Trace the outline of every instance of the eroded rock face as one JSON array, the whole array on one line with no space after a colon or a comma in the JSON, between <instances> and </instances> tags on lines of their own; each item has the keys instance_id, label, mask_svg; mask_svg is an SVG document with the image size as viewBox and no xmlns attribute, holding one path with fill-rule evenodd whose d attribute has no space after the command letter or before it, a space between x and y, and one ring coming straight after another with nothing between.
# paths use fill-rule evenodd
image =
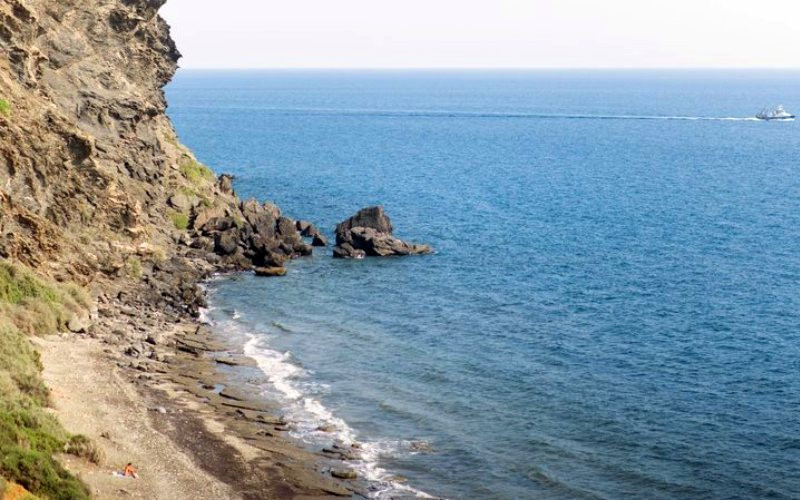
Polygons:
<instances>
[{"instance_id":1,"label":"eroded rock face","mask_svg":"<svg viewBox=\"0 0 800 500\"><path fill-rule=\"evenodd\" d=\"M169 189L169 176L175 175L182 153L165 110L166 102L162 88L173 76L180 55L169 35L169 27L156 13L164 0L1 0L0 5L0 98L10 104L11 111L0 115L0 252L35 267L57 260L67 277L86 276L97 266L110 241L142 239L155 226L165 226L165 200L175 193ZM92 240L91 244L79 241L82 235Z\"/></svg>"},{"instance_id":2,"label":"eroded rock face","mask_svg":"<svg viewBox=\"0 0 800 500\"><path fill-rule=\"evenodd\" d=\"M384 211L382 207L370 207L361 210L352 217L339 224L336 229L336 246L333 254L335 258L346 258L359 259L368 256L399 256L431 253L432 249L427 245L412 244L401 240L393 236L393 227L391 221Z\"/></svg>"}]
</instances>

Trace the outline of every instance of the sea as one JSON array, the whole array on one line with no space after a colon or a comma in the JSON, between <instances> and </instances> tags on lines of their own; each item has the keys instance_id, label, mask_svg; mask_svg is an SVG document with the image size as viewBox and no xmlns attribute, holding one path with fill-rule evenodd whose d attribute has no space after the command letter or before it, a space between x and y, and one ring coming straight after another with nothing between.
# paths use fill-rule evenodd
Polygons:
<instances>
[{"instance_id":1,"label":"sea","mask_svg":"<svg viewBox=\"0 0 800 500\"><path fill-rule=\"evenodd\" d=\"M237 339L264 371L263 395L279 402L293 424L291 436L316 449L335 441L360 443L364 456L350 465L372 482L370 495L377 498L437 497L455 499L800 498L800 128L797 122L763 122L752 117L763 108L780 104L800 112L800 72L720 70L365 71L345 70L181 71L167 89L170 113L182 141L217 172L233 173L239 197L273 201L290 217L312 221L332 238L335 225L363 207L382 204L393 221L397 237L434 246L433 256L334 261L330 247L291 263L286 277L266 279L247 274L220 277L209 283L209 320L220 333Z\"/></svg>"}]
</instances>

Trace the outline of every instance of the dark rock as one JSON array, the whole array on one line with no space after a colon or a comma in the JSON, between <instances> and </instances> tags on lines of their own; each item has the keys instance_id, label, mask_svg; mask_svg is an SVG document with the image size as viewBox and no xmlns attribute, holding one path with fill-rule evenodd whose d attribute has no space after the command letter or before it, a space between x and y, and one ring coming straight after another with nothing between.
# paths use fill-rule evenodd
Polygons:
<instances>
[{"instance_id":1,"label":"dark rock","mask_svg":"<svg viewBox=\"0 0 800 500\"><path fill-rule=\"evenodd\" d=\"M217 180L217 186L219 190L223 193L231 196L235 196L233 185L234 176L227 174L221 174Z\"/></svg>"},{"instance_id":2,"label":"dark rock","mask_svg":"<svg viewBox=\"0 0 800 500\"><path fill-rule=\"evenodd\" d=\"M266 252L261 259L260 266L258 267L283 267L288 260L287 256L281 253L273 252Z\"/></svg>"},{"instance_id":3,"label":"dark rock","mask_svg":"<svg viewBox=\"0 0 800 500\"><path fill-rule=\"evenodd\" d=\"M215 251L219 254L224 256L233 255L238 248L238 239L235 231L228 231L217 235L215 246Z\"/></svg>"},{"instance_id":4,"label":"dark rock","mask_svg":"<svg viewBox=\"0 0 800 500\"><path fill-rule=\"evenodd\" d=\"M296 228L302 235L306 235L307 232L312 225L311 223L307 221L299 220L300 221L296 221Z\"/></svg>"},{"instance_id":5,"label":"dark rock","mask_svg":"<svg viewBox=\"0 0 800 500\"><path fill-rule=\"evenodd\" d=\"M342 243L344 244L334 247L333 252L334 258L353 259L362 259L366 257L366 251L359 249L355 249L351 244L347 243Z\"/></svg>"},{"instance_id":6,"label":"dark rock","mask_svg":"<svg viewBox=\"0 0 800 500\"><path fill-rule=\"evenodd\" d=\"M393 236L391 221L381 207L372 207L361 210L354 216L339 224L336 229L336 246L334 250L334 257L357 259L367 256L397 256L432 253L432 248L426 245L419 245L405 242Z\"/></svg>"},{"instance_id":7,"label":"dark rock","mask_svg":"<svg viewBox=\"0 0 800 500\"><path fill-rule=\"evenodd\" d=\"M312 245L307 244L303 242L299 242L293 247L294 253L298 254L302 256L309 256L313 254L313 249Z\"/></svg>"},{"instance_id":8,"label":"dark rock","mask_svg":"<svg viewBox=\"0 0 800 500\"><path fill-rule=\"evenodd\" d=\"M320 234L318 234L313 237L312 246L317 247L323 247L327 246L328 242L326 237Z\"/></svg>"},{"instance_id":9,"label":"dark rock","mask_svg":"<svg viewBox=\"0 0 800 500\"><path fill-rule=\"evenodd\" d=\"M352 243L352 239L350 233L353 228L360 227L372 228L379 232L389 234L393 234L393 227L389 218L385 213L382 207L377 206L362 209L353 216L339 224L336 229L336 245L341 246L344 242Z\"/></svg>"},{"instance_id":10,"label":"dark rock","mask_svg":"<svg viewBox=\"0 0 800 500\"><path fill-rule=\"evenodd\" d=\"M301 238L299 233L294 222L290 219L285 217L280 217L278 220L276 228L277 228L277 232L281 239L285 241L299 241Z\"/></svg>"}]
</instances>

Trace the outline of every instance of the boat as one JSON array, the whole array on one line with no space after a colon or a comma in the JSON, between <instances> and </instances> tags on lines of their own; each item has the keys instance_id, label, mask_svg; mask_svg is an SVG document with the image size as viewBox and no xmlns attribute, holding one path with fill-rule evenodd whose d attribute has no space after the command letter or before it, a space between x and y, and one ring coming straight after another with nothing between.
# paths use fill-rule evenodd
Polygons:
<instances>
[{"instance_id":1,"label":"boat","mask_svg":"<svg viewBox=\"0 0 800 500\"><path fill-rule=\"evenodd\" d=\"M762 120L768 121L775 120L794 120L796 116L786 111L783 105L780 105L773 109L765 109L760 112L756 114L756 118Z\"/></svg>"}]
</instances>

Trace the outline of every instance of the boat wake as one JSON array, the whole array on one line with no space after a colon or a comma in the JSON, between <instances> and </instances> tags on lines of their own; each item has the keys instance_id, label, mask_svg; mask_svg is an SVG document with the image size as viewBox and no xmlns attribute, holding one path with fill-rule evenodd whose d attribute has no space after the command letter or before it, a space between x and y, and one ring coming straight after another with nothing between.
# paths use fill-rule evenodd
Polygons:
<instances>
[{"instance_id":1,"label":"boat wake","mask_svg":"<svg viewBox=\"0 0 800 500\"><path fill-rule=\"evenodd\" d=\"M261 108L253 111L266 112L279 115L339 116L404 117L437 118L453 118L518 119L547 120L652 120L707 121L740 121L745 122L764 121L756 117L736 117L647 115L579 114L495 112L471 112L424 110L395 110L361 109L311 108ZM786 119L780 121L794 121L794 119Z\"/></svg>"}]
</instances>

